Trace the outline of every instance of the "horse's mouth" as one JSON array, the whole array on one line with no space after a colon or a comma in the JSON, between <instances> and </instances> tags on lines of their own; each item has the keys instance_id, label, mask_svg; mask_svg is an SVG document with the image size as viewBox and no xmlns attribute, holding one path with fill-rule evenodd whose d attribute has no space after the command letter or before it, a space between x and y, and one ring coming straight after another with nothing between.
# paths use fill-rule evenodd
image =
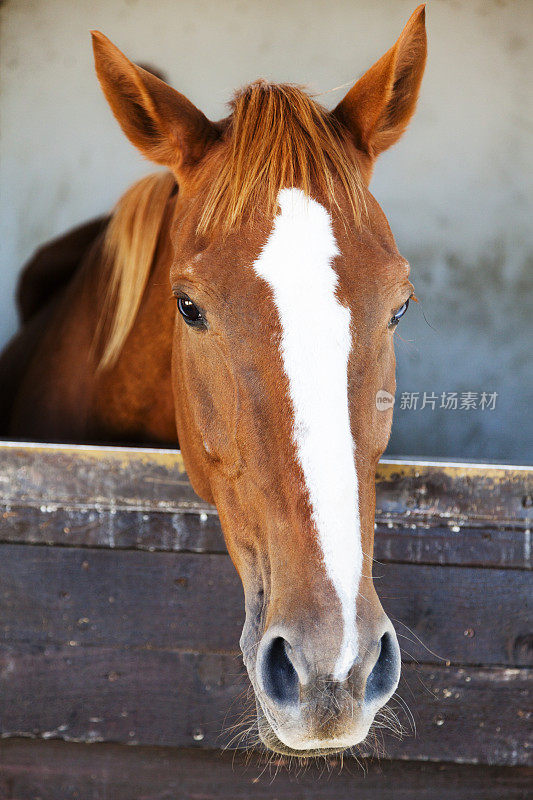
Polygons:
<instances>
[{"instance_id":1,"label":"horse's mouth","mask_svg":"<svg viewBox=\"0 0 533 800\"><path fill-rule=\"evenodd\" d=\"M259 703L256 703L257 709L258 730L260 738L264 745L270 750L281 755L305 758L338 754L345 751L346 747L301 749L301 750L291 748L282 742L277 736L265 715Z\"/></svg>"}]
</instances>

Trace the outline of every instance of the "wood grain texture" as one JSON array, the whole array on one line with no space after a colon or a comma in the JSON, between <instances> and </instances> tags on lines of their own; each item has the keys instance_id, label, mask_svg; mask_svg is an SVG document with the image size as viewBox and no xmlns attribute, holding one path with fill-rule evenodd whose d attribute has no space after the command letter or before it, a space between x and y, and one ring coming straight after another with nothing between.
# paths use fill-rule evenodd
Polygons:
<instances>
[{"instance_id":1,"label":"wood grain texture","mask_svg":"<svg viewBox=\"0 0 533 800\"><path fill-rule=\"evenodd\" d=\"M207 506L194 493L187 479L180 451L105 447L43 445L14 443L2 443L0 449L2 470L1 493L5 504L40 504L45 497L47 503L78 503L95 504L107 500L117 506L137 507L142 505L156 510L191 506ZM472 524L514 524L531 521L533 497L533 469L525 467L495 467L476 465L399 461L384 459L379 464L376 480L378 517L384 520L409 516L413 521L454 523L468 520Z\"/></svg>"},{"instance_id":2,"label":"wood grain texture","mask_svg":"<svg viewBox=\"0 0 533 800\"><path fill-rule=\"evenodd\" d=\"M213 754L234 734L228 730L238 719L251 689L236 650L243 619L243 591L226 552L216 511L192 492L179 452L124 448L0 444L0 734L0 797L13 798L153 798L273 797L269 777L249 784L238 753L239 775L230 771L230 756ZM521 766L532 762L528 725L533 641L529 619L533 485L531 470L452 464L395 463L383 461L378 468L375 558L376 587L397 628L404 655L403 677L395 707L408 733L401 741L380 733L360 750L364 759L377 751L404 762L367 762L369 780L353 782L353 771L335 776L326 790L311 766L311 779L287 777L278 782L279 798L348 797L471 800L523 797L527 776ZM418 735L411 735L404 700L412 709ZM463 763L506 766L467 767ZM36 737L19 743L15 736Z\"/></svg>"},{"instance_id":3,"label":"wood grain texture","mask_svg":"<svg viewBox=\"0 0 533 800\"><path fill-rule=\"evenodd\" d=\"M20 644L16 647L3 647L0 665L0 715L3 737L22 735L90 742L107 741L135 744L184 747L196 744L209 748L220 748L236 734L231 728L240 721L242 712L253 709L248 680L239 658L228 654L196 653L150 648L116 648L109 646L72 646ZM399 694L414 712L417 734L398 739L384 732L362 746L362 755L382 754L392 758L515 765L532 763L532 755L528 740L528 683L531 679L531 670L498 668L487 669L405 664ZM407 730L410 723L398 700L394 703Z\"/></svg>"},{"instance_id":4,"label":"wood grain texture","mask_svg":"<svg viewBox=\"0 0 533 800\"><path fill-rule=\"evenodd\" d=\"M0 541L83 547L88 546L198 552L225 552L225 546L215 509L199 499L190 487L179 451L126 448L8 444L0 444ZM430 465L382 461L378 470L375 556L378 560L414 563L486 566L531 569L530 533L533 498L533 472L525 468L490 468L460 465Z\"/></svg>"},{"instance_id":5,"label":"wood grain texture","mask_svg":"<svg viewBox=\"0 0 533 800\"><path fill-rule=\"evenodd\" d=\"M72 640L85 646L100 645L236 652L244 618L244 601L241 583L228 556L218 555L0 545L0 626L5 644L63 645ZM374 565L375 582L384 607L396 625L405 660L437 663L533 666L533 655L530 610L531 583L529 574L523 571L429 566L391 563Z\"/></svg>"},{"instance_id":6,"label":"wood grain texture","mask_svg":"<svg viewBox=\"0 0 533 800\"><path fill-rule=\"evenodd\" d=\"M180 451L155 450L147 448L108 447L67 445L4 444L0 446L2 498L6 504L78 503L96 505L107 501L113 505L135 508L145 503L152 508L166 509L180 503L183 507L205 505L194 492L187 478Z\"/></svg>"},{"instance_id":7,"label":"wood grain texture","mask_svg":"<svg viewBox=\"0 0 533 800\"><path fill-rule=\"evenodd\" d=\"M497 800L524 800L531 786L533 775L531 769L390 761L364 760L359 768L355 763L347 763L342 769L338 761L333 761L327 770L322 762L303 769L296 764L289 770L284 760L275 760L269 768L261 758L206 750L135 747L96 744L88 745L49 741L14 740L0 743L0 796L5 800L138 800L251 800L355 800Z\"/></svg>"},{"instance_id":8,"label":"wood grain texture","mask_svg":"<svg viewBox=\"0 0 533 800\"><path fill-rule=\"evenodd\" d=\"M0 542L57 545L64 547L95 547L160 551L217 553L227 553L218 517L212 507L156 510L147 507L131 508L100 502L96 505L50 503L35 505L0 504ZM477 566L524 569L531 569L530 531L521 524L516 527L496 526L472 526L465 520L460 525L415 523L407 520L384 521L377 518L374 553L376 560L427 564Z\"/></svg>"},{"instance_id":9,"label":"wood grain texture","mask_svg":"<svg viewBox=\"0 0 533 800\"><path fill-rule=\"evenodd\" d=\"M476 465L457 462L420 462L409 460L382 459L378 467L376 478L377 501L375 514L381 519L404 519L408 515L413 521L454 523L460 525L463 520L471 524L508 524L515 525L520 521L530 524L532 515L533 495L533 467L500 467L481 464Z\"/></svg>"}]
</instances>

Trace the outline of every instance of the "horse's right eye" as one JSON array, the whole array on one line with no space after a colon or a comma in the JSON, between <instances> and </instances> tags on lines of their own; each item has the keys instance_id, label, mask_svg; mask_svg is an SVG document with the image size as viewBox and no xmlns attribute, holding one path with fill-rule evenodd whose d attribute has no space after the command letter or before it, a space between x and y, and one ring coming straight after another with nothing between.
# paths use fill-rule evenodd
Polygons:
<instances>
[{"instance_id":1,"label":"horse's right eye","mask_svg":"<svg viewBox=\"0 0 533 800\"><path fill-rule=\"evenodd\" d=\"M393 329L397 326L400 319L406 312L409 306L409 297L404 304L396 311L389 321L388 326L389 329Z\"/></svg>"},{"instance_id":2,"label":"horse's right eye","mask_svg":"<svg viewBox=\"0 0 533 800\"><path fill-rule=\"evenodd\" d=\"M177 298L177 306L180 313L186 323L192 327L205 327L206 323L205 319L200 310L192 300L186 294L180 294Z\"/></svg>"}]
</instances>

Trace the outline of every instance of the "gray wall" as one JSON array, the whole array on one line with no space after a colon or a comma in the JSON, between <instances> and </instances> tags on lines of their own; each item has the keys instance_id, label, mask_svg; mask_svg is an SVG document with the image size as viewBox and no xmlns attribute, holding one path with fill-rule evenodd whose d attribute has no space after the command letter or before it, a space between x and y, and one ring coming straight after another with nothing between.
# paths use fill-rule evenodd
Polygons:
<instances>
[{"instance_id":1,"label":"gray wall","mask_svg":"<svg viewBox=\"0 0 533 800\"><path fill-rule=\"evenodd\" d=\"M411 261L413 278L421 304L413 306L398 332L398 402L402 392L498 392L495 411L401 410L397 404L391 453L517 461L531 461L531 409L533 402L531 359L531 259L533 240L531 225L531 91L533 3L529 0L430 0L428 4L429 61L418 112L406 137L380 160L372 188L387 214L402 253ZM304 82L320 92L353 80L394 42L417 0L268 0L156 0L92 0L7 0L1 8L1 195L0 345L17 329L13 296L18 271L37 245L74 224L108 209L132 181L151 169L125 140L108 110L94 76L88 30L100 28L134 59L150 62L166 71L172 83L215 119L224 114L224 105L234 88L260 76L283 81ZM324 93L323 103L333 106L343 92Z\"/></svg>"}]
</instances>

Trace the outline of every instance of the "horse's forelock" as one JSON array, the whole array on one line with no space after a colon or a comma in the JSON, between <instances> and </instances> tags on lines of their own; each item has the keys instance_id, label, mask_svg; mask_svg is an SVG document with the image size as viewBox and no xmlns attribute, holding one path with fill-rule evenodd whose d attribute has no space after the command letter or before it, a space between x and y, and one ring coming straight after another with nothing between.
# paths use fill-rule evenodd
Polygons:
<instances>
[{"instance_id":1,"label":"horse's forelock","mask_svg":"<svg viewBox=\"0 0 533 800\"><path fill-rule=\"evenodd\" d=\"M355 158L351 155L344 132L337 120L300 87L287 84L275 84L260 79L237 92L231 104L232 112L225 131L220 165L214 177L210 175L207 193L197 228L198 235L207 235L214 229L227 233L259 209L270 218L276 213L278 193L284 188L300 188L310 197L315 190L327 204L337 206L336 189L338 178L348 198L355 220L359 222L364 203L362 179Z\"/></svg>"}]
</instances>

